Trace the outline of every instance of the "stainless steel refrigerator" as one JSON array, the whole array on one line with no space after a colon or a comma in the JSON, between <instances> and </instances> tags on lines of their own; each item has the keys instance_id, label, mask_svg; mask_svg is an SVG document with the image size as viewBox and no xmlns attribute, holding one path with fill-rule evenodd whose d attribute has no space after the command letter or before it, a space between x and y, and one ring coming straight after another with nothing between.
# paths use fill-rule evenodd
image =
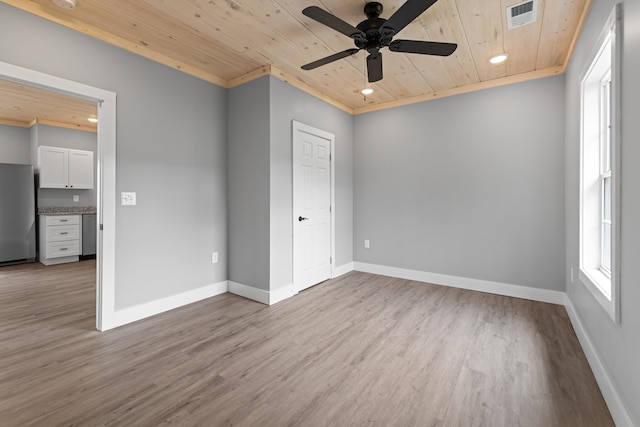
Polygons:
<instances>
[{"instance_id":1,"label":"stainless steel refrigerator","mask_svg":"<svg viewBox=\"0 0 640 427\"><path fill-rule=\"evenodd\" d=\"M36 261L36 233L34 171L32 165L10 164L0 163L0 265L4 265Z\"/></svg>"}]
</instances>

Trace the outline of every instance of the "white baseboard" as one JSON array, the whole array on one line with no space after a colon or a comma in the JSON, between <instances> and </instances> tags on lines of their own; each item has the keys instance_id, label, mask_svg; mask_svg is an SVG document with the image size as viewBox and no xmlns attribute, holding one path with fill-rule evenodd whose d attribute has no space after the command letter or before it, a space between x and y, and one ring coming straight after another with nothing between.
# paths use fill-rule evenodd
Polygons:
<instances>
[{"instance_id":1,"label":"white baseboard","mask_svg":"<svg viewBox=\"0 0 640 427\"><path fill-rule=\"evenodd\" d=\"M298 294L298 290L291 284L281 287L272 291L267 291L239 283L238 282L228 281L228 292L256 301L268 305L272 305L289 298ZM334 268L333 273L333 278L338 277L349 272L353 271L354 262L351 262Z\"/></svg>"},{"instance_id":2,"label":"white baseboard","mask_svg":"<svg viewBox=\"0 0 640 427\"><path fill-rule=\"evenodd\" d=\"M114 312L113 319L103 330L111 329L139 320L149 317L186 305L214 296L227 292L228 288L227 280L214 284L210 285L147 303L120 310Z\"/></svg>"},{"instance_id":3,"label":"white baseboard","mask_svg":"<svg viewBox=\"0 0 640 427\"><path fill-rule=\"evenodd\" d=\"M269 303L269 292L264 290L259 289L254 287L231 281L228 281L228 292L268 305Z\"/></svg>"},{"instance_id":4,"label":"white baseboard","mask_svg":"<svg viewBox=\"0 0 640 427\"><path fill-rule=\"evenodd\" d=\"M349 263L338 266L334 268L333 273L333 277L331 278L335 278L341 276L350 272L354 270L354 264L353 262L349 262Z\"/></svg>"},{"instance_id":5,"label":"white baseboard","mask_svg":"<svg viewBox=\"0 0 640 427\"><path fill-rule=\"evenodd\" d=\"M52 265L56 265L64 263L76 262L79 261L79 256L67 256L69 257L49 258L40 258L38 259L42 264L47 266Z\"/></svg>"},{"instance_id":6,"label":"white baseboard","mask_svg":"<svg viewBox=\"0 0 640 427\"><path fill-rule=\"evenodd\" d=\"M626 409L607 371L600 358L598 353L580 319L568 295L565 299L565 306L571 322L593 373L614 421L617 427L634 427L635 425L629 413Z\"/></svg>"},{"instance_id":7,"label":"white baseboard","mask_svg":"<svg viewBox=\"0 0 640 427\"><path fill-rule=\"evenodd\" d=\"M291 297L297 294L298 292L292 284L282 287L270 292L236 282L230 281L228 283L228 292L256 301L268 305L272 305L283 300Z\"/></svg>"},{"instance_id":8,"label":"white baseboard","mask_svg":"<svg viewBox=\"0 0 640 427\"><path fill-rule=\"evenodd\" d=\"M469 278L439 274L407 269L358 262L354 262L354 270L370 273L430 283L440 285L471 290L549 303L563 305L565 301L565 293L563 292L529 287Z\"/></svg>"}]
</instances>

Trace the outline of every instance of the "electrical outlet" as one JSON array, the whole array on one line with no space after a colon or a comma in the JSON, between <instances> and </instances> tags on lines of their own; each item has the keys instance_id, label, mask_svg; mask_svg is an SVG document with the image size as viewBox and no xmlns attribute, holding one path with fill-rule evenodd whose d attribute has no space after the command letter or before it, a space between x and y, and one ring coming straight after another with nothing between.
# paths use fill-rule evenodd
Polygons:
<instances>
[{"instance_id":1,"label":"electrical outlet","mask_svg":"<svg viewBox=\"0 0 640 427\"><path fill-rule=\"evenodd\" d=\"M79 195L73 195L73 202L79 202Z\"/></svg>"},{"instance_id":2,"label":"electrical outlet","mask_svg":"<svg viewBox=\"0 0 640 427\"><path fill-rule=\"evenodd\" d=\"M218 252L212 252L211 261L213 264L218 263Z\"/></svg>"},{"instance_id":3,"label":"electrical outlet","mask_svg":"<svg viewBox=\"0 0 640 427\"><path fill-rule=\"evenodd\" d=\"M364 248L368 249L369 247L370 249L370 241L368 240L364 240Z\"/></svg>"},{"instance_id":4,"label":"electrical outlet","mask_svg":"<svg viewBox=\"0 0 640 427\"><path fill-rule=\"evenodd\" d=\"M121 205L124 206L132 206L136 205L136 193L134 192L122 192L121 195Z\"/></svg>"}]
</instances>

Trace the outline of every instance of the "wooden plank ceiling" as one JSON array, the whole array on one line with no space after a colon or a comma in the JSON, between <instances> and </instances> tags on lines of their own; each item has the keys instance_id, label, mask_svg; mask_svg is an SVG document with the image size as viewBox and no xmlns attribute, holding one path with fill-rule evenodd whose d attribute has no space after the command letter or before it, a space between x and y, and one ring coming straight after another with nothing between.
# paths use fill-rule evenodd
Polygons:
<instances>
[{"instance_id":1,"label":"wooden plank ceiling","mask_svg":"<svg viewBox=\"0 0 640 427\"><path fill-rule=\"evenodd\" d=\"M63 94L49 91L20 83L0 79L0 124L22 127L30 127L38 123L55 126L95 132L97 128L96 123L89 122L88 118L97 118L97 106L95 102L80 99Z\"/></svg>"},{"instance_id":2,"label":"wooden plank ceiling","mask_svg":"<svg viewBox=\"0 0 640 427\"><path fill-rule=\"evenodd\" d=\"M225 87L231 87L269 73L354 114L562 73L567 65L576 39L592 0L538 0L536 22L513 29L507 29L506 8L523 0L440 0L400 32L396 38L458 43L457 51L450 58L383 51L384 78L371 86L375 92L365 98L360 92L365 84L365 51L310 71L301 70L301 65L355 46L351 39L301 14L306 6L317 5L353 25L365 19L363 12L364 0L77 0L77 8L69 10L55 6L51 0L1 0L3 2ZM381 17L388 18L403 4L405 0L383 0L384 10ZM506 51L510 56L504 64L493 65L488 62L489 57Z\"/></svg>"}]
</instances>

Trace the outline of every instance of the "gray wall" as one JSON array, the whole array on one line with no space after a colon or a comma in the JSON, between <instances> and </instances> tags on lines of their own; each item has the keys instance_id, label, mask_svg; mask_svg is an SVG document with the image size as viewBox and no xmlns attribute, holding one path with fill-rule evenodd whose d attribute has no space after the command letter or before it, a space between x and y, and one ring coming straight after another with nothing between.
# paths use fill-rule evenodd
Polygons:
<instances>
[{"instance_id":1,"label":"gray wall","mask_svg":"<svg viewBox=\"0 0 640 427\"><path fill-rule=\"evenodd\" d=\"M356 261L421 271L560 291L564 291L564 97L564 78L559 76L356 116L355 121L354 212L354 257ZM363 239L370 239L371 249L363 249Z\"/></svg>"},{"instance_id":2,"label":"gray wall","mask_svg":"<svg viewBox=\"0 0 640 427\"><path fill-rule=\"evenodd\" d=\"M594 1L566 74L566 225L567 293L603 364L619 393L635 424L640 426L640 370L638 366L640 354L640 311L637 306L640 299L640 220L640 193L637 188L640 181L640 143L640 121L637 116L640 109L640 82L637 77L640 73L640 1L624 1L624 27L622 69L622 97L621 234L621 324L614 323L577 278L579 263L579 169L580 143L580 99L579 76L586 63L600 33L616 2L611 0ZM569 272L573 268L576 279L572 284Z\"/></svg>"},{"instance_id":3,"label":"gray wall","mask_svg":"<svg viewBox=\"0 0 640 427\"><path fill-rule=\"evenodd\" d=\"M97 188L97 135L93 132L57 127L46 125L38 124L31 128L31 132L35 134L35 140L36 147L43 146L49 146L90 151L94 152L94 190L74 190L52 189L38 189L37 195L38 207L51 207L96 206ZM73 202L73 195L79 195L79 202ZM33 164L37 169L37 162Z\"/></svg>"},{"instance_id":4,"label":"gray wall","mask_svg":"<svg viewBox=\"0 0 640 427\"><path fill-rule=\"evenodd\" d=\"M292 284L293 280L293 227L291 221L293 207L292 142L292 121L295 120L335 135L335 234L336 260L335 265L339 267L353 261L353 122L353 116L273 77L270 77L271 145L271 169L270 173L271 187L271 276L272 289Z\"/></svg>"},{"instance_id":5,"label":"gray wall","mask_svg":"<svg viewBox=\"0 0 640 427\"><path fill-rule=\"evenodd\" d=\"M117 93L117 191L136 191L138 198L138 206L117 208L115 305L117 310L227 280L226 261L227 224L226 217L226 90L21 11L0 2L0 60L112 91ZM220 263L211 265L211 251L220 251Z\"/></svg>"},{"instance_id":6,"label":"gray wall","mask_svg":"<svg viewBox=\"0 0 640 427\"><path fill-rule=\"evenodd\" d=\"M263 78L230 89L228 97L228 211L229 237L228 241L229 253L229 280L266 291L270 289L269 272L270 246L269 209L270 183L269 176L270 164L269 157L270 143L269 134L270 124L269 95L269 79Z\"/></svg>"},{"instance_id":7,"label":"gray wall","mask_svg":"<svg viewBox=\"0 0 640 427\"><path fill-rule=\"evenodd\" d=\"M353 208L353 117L346 113L271 76L267 76L229 90L229 217L229 280L270 292L293 283L292 253L293 249L291 214L292 208L292 121L296 120L334 134L336 138L335 168L336 190L336 266L352 262Z\"/></svg>"},{"instance_id":8,"label":"gray wall","mask_svg":"<svg viewBox=\"0 0 640 427\"><path fill-rule=\"evenodd\" d=\"M29 128L18 127L0 124L0 163L27 164L32 164L31 159L31 152L29 134Z\"/></svg>"}]
</instances>

